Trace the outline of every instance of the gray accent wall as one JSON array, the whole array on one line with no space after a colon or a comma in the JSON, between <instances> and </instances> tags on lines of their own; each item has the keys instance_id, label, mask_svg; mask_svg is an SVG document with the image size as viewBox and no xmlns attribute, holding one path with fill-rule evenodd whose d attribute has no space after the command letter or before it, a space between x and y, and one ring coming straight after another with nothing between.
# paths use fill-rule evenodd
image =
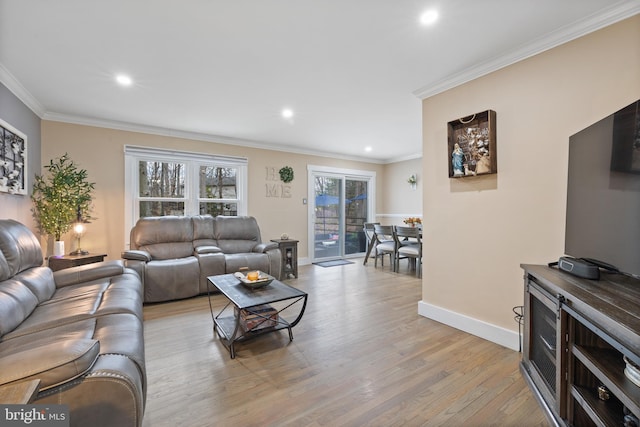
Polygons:
<instances>
[{"instance_id":1,"label":"gray accent wall","mask_svg":"<svg viewBox=\"0 0 640 427\"><path fill-rule=\"evenodd\" d=\"M27 136L27 186L30 195L35 175L41 173L41 119L5 86L0 82L0 118L22 132ZM17 220L35 230L35 225L32 218L31 211L32 204L29 195L16 195L0 192L0 219L10 218Z\"/></svg>"}]
</instances>

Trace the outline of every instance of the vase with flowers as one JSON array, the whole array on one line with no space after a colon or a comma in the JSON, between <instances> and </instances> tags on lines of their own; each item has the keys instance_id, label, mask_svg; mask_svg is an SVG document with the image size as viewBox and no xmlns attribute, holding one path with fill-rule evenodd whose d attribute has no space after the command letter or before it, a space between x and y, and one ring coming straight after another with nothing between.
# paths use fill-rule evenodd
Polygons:
<instances>
[{"instance_id":1,"label":"vase with flowers","mask_svg":"<svg viewBox=\"0 0 640 427\"><path fill-rule=\"evenodd\" d=\"M416 225L421 224L422 224L422 222L421 218L417 217L408 217L410 218L406 218L402 221L406 224L412 227L416 227Z\"/></svg>"}]
</instances>

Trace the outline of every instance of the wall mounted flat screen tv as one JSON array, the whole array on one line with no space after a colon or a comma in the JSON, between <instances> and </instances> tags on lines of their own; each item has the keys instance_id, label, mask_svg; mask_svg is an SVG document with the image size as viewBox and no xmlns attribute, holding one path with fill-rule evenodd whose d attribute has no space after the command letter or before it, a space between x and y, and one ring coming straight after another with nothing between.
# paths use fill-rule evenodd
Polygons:
<instances>
[{"instance_id":1,"label":"wall mounted flat screen tv","mask_svg":"<svg viewBox=\"0 0 640 427\"><path fill-rule=\"evenodd\" d=\"M613 265L623 272L640 278L640 104L639 100L570 137L565 245L565 253L576 258L593 258Z\"/></svg>"}]
</instances>

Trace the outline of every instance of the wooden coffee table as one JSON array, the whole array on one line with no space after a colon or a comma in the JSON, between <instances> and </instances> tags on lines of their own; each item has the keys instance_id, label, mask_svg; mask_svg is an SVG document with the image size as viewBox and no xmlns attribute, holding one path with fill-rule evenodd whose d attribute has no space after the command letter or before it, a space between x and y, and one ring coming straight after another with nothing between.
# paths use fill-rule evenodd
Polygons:
<instances>
[{"instance_id":1,"label":"wooden coffee table","mask_svg":"<svg viewBox=\"0 0 640 427\"><path fill-rule=\"evenodd\" d=\"M209 291L209 301L213 322L213 329L230 353L231 359L235 358L235 343L249 339L264 334L284 329L288 329L290 341L293 340L292 328L298 324L304 313L307 301L307 293L276 280L261 288L253 289L245 286L232 274L208 276L208 288L214 285L229 301L218 314L214 315L211 303L211 295ZM253 321L251 325L244 324L240 315L242 313L252 317ZM286 320L281 313L288 311L292 313L292 320ZM265 314L264 309L265 305L269 305L273 310Z\"/></svg>"}]
</instances>

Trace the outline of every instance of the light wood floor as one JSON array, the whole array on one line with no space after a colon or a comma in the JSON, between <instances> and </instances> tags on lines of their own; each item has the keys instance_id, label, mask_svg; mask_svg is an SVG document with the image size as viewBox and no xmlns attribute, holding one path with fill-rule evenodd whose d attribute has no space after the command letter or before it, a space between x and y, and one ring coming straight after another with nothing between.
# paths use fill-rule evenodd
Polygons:
<instances>
[{"instance_id":1,"label":"light wood floor","mask_svg":"<svg viewBox=\"0 0 640 427\"><path fill-rule=\"evenodd\" d=\"M354 264L327 268L312 265L300 267L300 277L286 282L309 293L309 300L303 320L293 330L294 340L290 342L286 331L268 334L238 345L236 359L230 359L228 352L214 335L207 296L175 302L144 306L148 386L147 402L143 426L420 426L547 426L543 413L518 370L521 354L417 315L417 305L421 297L421 282L408 272L392 273L387 267L362 266L362 259L356 259ZM212 296L214 312L223 307L226 301L219 293Z\"/></svg>"}]
</instances>

